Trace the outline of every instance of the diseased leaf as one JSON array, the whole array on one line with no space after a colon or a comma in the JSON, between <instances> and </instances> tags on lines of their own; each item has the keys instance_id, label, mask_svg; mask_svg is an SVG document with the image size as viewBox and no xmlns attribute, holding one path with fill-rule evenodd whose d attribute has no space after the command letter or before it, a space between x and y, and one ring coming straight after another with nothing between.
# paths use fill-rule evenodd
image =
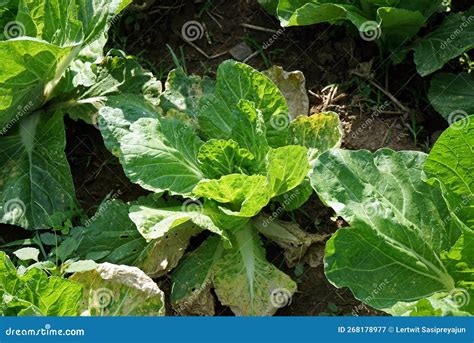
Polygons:
<instances>
[{"instance_id":1,"label":"diseased leaf","mask_svg":"<svg viewBox=\"0 0 474 343\"><path fill-rule=\"evenodd\" d=\"M216 294L223 305L229 306L236 315L242 315L265 316L272 315L280 308L289 304L297 286L289 277L266 260L265 252L257 233L249 226L235 232L235 241L233 249L225 249L222 256L216 263L213 278Z\"/></svg>"},{"instance_id":2,"label":"diseased leaf","mask_svg":"<svg viewBox=\"0 0 474 343\"><path fill-rule=\"evenodd\" d=\"M148 242L146 248L141 252L139 261L136 265L151 277L156 278L164 275L175 268L183 256L189 244L190 239L208 227L204 227L205 220L201 221L195 219L196 223L192 220L182 223L175 227L171 227L174 223L170 225L170 229L163 228L163 235ZM144 218L140 216L145 215L149 213L134 213L135 207L130 207L129 217L133 219L136 228L141 235L148 230L159 230L158 226L162 224L167 225L161 221L161 217L154 217L152 216ZM150 227L155 224L152 220L156 220L156 226ZM149 235L143 236L148 240ZM199 222L203 226L197 226ZM158 204L153 205L158 207Z\"/></svg>"},{"instance_id":3,"label":"diseased leaf","mask_svg":"<svg viewBox=\"0 0 474 343\"><path fill-rule=\"evenodd\" d=\"M107 101L107 106L103 107L99 110L99 114L98 121L100 129L105 145L109 151L117 157L120 157L120 143L123 137L130 133L130 126L136 121L141 118L159 118L159 112L155 109L140 96L129 94L121 96L121 95L109 97Z\"/></svg>"},{"instance_id":4,"label":"diseased leaf","mask_svg":"<svg viewBox=\"0 0 474 343\"><path fill-rule=\"evenodd\" d=\"M191 206L179 208L154 208L143 206L131 206L129 216L133 222L134 222L142 236L148 241L162 238L171 235L178 235L178 231L186 231L186 246L190 238L205 229L220 235L225 239L227 235L221 228L215 225L211 217L214 214L212 209L198 208L195 209Z\"/></svg>"},{"instance_id":5,"label":"diseased leaf","mask_svg":"<svg viewBox=\"0 0 474 343\"><path fill-rule=\"evenodd\" d=\"M299 71L286 72L282 67L274 66L263 73L275 83L285 98L289 108L289 114L290 120L292 120L299 116L306 116L309 112L309 100L306 88L306 81L303 73Z\"/></svg>"},{"instance_id":6,"label":"diseased leaf","mask_svg":"<svg viewBox=\"0 0 474 343\"><path fill-rule=\"evenodd\" d=\"M301 116L292 121L289 128L289 143L304 146L308 148L308 157L311 164L313 164L318 156L322 153L330 149L340 147L342 141L343 133L338 115L333 112L324 112L326 113L314 114L311 116Z\"/></svg>"},{"instance_id":7,"label":"diseased leaf","mask_svg":"<svg viewBox=\"0 0 474 343\"><path fill-rule=\"evenodd\" d=\"M175 233L147 243L138 230L135 224L129 217L130 205L124 203L119 200L112 200L108 199L103 202L97 211L96 215L86 222L85 227L77 227L72 230L70 236L61 244L59 251L67 250L65 246L73 245L67 256L62 256L63 260L70 258L77 257L84 259L90 259L100 263L105 262L135 266L139 268L151 277L160 277L175 267L183 255L188 245L190 236L195 231L184 229L180 230ZM150 205L158 206L160 202L148 198L131 203L134 205Z\"/></svg>"},{"instance_id":8,"label":"diseased leaf","mask_svg":"<svg viewBox=\"0 0 474 343\"><path fill-rule=\"evenodd\" d=\"M9 135L0 137L0 155L3 162L0 180L0 222L20 226L27 229L42 229L52 226L52 215L60 216L61 222L65 220L76 206L74 187L70 170L65 153L65 136L63 118L59 113L50 116L46 113L38 112L21 121L19 127Z\"/></svg>"},{"instance_id":9,"label":"diseased leaf","mask_svg":"<svg viewBox=\"0 0 474 343\"><path fill-rule=\"evenodd\" d=\"M84 295L80 307L81 316L161 316L165 314L164 298L164 294L158 287L154 281L138 268L121 265L116 265L108 263L98 264L96 270L79 273L75 273L70 279L80 284L84 287Z\"/></svg>"},{"instance_id":10,"label":"diseased leaf","mask_svg":"<svg viewBox=\"0 0 474 343\"><path fill-rule=\"evenodd\" d=\"M259 232L279 245L284 251L285 261L289 268L293 267L302 260L308 250L308 248L314 244L322 242L329 236L327 235L311 234L304 231L300 228L298 224L282 221L263 213L252 219L252 223Z\"/></svg>"},{"instance_id":11,"label":"diseased leaf","mask_svg":"<svg viewBox=\"0 0 474 343\"><path fill-rule=\"evenodd\" d=\"M148 243L146 249L141 254L141 258L137 266L145 272L149 276L153 278L158 278L163 276L175 268L178 264L188 247L190 238L201 230L191 227L193 223L187 223L181 225L179 230L175 230L170 234L158 239L152 241Z\"/></svg>"},{"instance_id":12,"label":"diseased leaf","mask_svg":"<svg viewBox=\"0 0 474 343\"><path fill-rule=\"evenodd\" d=\"M172 279L171 302L174 309L179 315L209 315L211 316L215 314L214 305L214 298L210 291L212 286L212 278L214 267L216 263L222 255L223 247L219 236L212 236L202 243L200 247L186 255L172 274Z\"/></svg>"},{"instance_id":13,"label":"diseased leaf","mask_svg":"<svg viewBox=\"0 0 474 343\"><path fill-rule=\"evenodd\" d=\"M414 47L415 53L415 61L418 73L422 76L428 75L442 68L448 62L474 47L474 26L469 24L474 21L474 6L470 10L464 13L454 13L446 17L442 25L417 42Z\"/></svg>"},{"instance_id":14,"label":"diseased leaf","mask_svg":"<svg viewBox=\"0 0 474 343\"><path fill-rule=\"evenodd\" d=\"M449 269L447 264L441 258L442 253L452 248L461 235L461 225L454 221L445 223L450 214L440 190L425 183L422 179L422 170L427 155L417 152L396 152L386 149L373 153L366 151L347 151L335 149L322 154L318 159L311 179L312 185L322 200L349 223L351 227L338 230L327 243L325 257L325 272L330 282L339 287L349 287L357 298L378 309L386 309L400 302L410 302L429 297L435 293L450 292L463 283L463 279L459 279Z\"/></svg>"},{"instance_id":15,"label":"diseased leaf","mask_svg":"<svg viewBox=\"0 0 474 343\"><path fill-rule=\"evenodd\" d=\"M214 89L214 81L213 81L206 77L202 78L194 75L190 76L186 75L182 68L179 68L169 73L165 86L165 90L160 98L160 105L165 112L171 109L174 109L187 114L192 118L199 116L199 102L202 97L213 93Z\"/></svg>"},{"instance_id":16,"label":"diseased leaf","mask_svg":"<svg viewBox=\"0 0 474 343\"><path fill-rule=\"evenodd\" d=\"M470 115L474 114L474 103L472 100L474 96L474 75L466 73L455 74L439 73L434 76L431 82L431 86L429 92L428 97L432 106L451 124L457 120Z\"/></svg>"}]
</instances>

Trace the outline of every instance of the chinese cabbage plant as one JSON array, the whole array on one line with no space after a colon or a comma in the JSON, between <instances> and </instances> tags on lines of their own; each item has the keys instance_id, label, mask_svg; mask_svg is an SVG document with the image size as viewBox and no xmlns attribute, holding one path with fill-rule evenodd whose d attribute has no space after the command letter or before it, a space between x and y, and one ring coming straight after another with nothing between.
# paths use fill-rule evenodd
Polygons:
<instances>
[{"instance_id":1,"label":"chinese cabbage plant","mask_svg":"<svg viewBox=\"0 0 474 343\"><path fill-rule=\"evenodd\" d=\"M295 282L266 259L259 231L289 250L303 250L321 237L306 233L295 225L267 217L262 211L271 201L296 208L303 204L311 193L309 178L311 167L319 154L340 144L341 134L338 116L333 113L323 113L308 117L305 112L291 121L287 102L278 87L263 74L242 63L227 61L219 66L216 80L185 75L180 68L170 73L158 110L143 100L130 101L130 97L123 96L100 110L100 126L106 146L119 158L126 174L132 182L159 195L164 192L185 198L184 202L178 204L163 200L158 204L134 204L130 206L129 217L145 240L144 245L162 247L148 250L154 257L154 265L143 266L144 255L137 261L154 278L173 269L172 306L181 314L214 314L213 288L222 304L227 305L238 315L271 315L281 306L276 299L290 297L296 290ZM198 248L192 251L177 265L191 238L204 230L211 233ZM286 254L289 258L295 255L294 251ZM173 254L169 259L163 251Z\"/></svg>"},{"instance_id":2,"label":"chinese cabbage plant","mask_svg":"<svg viewBox=\"0 0 474 343\"><path fill-rule=\"evenodd\" d=\"M73 0L69 1L20 0L10 1L0 10L3 35L0 41L0 58L2 65L0 72L0 155L3 171L0 177L0 222L20 226L27 229L44 229L52 226L54 221L66 221L76 207L75 191L69 166L64 152L65 140L63 117L67 112L58 100L70 93L71 104L82 87L88 87L95 82L93 71L102 60L107 31L114 17L132 1L128 0Z\"/></svg>"},{"instance_id":3,"label":"chinese cabbage plant","mask_svg":"<svg viewBox=\"0 0 474 343\"><path fill-rule=\"evenodd\" d=\"M369 305L395 315L473 315L474 311L474 257L473 243L474 199L473 161L474 153L474 118L471 116L452 125L440 138L429 155L418 152L396 152L386 149L371 153L367 151L345 151L336 149L323 153L317 160L311 179L312 185L322 200L349 223L349 227L338 230L327 243L325 255L325 274L336 287L349 287L357 298Z\"/></svg>"},{"instance_id":4,"label":"chinese cabbage plant","mask_svg":"<svg viewBox=\"0 0 474 343\"><path fill-rule=\"evenodd\" d=\"M3 33L0 38L0 58L2 62L0 73L0 158L2 169L0 180L0 223L6 223L37 231L34 239L9 243L1 248L22 245L40 245L44 261L38 262L39 249L28 247L13 252L20 264L17 269L4 252L0 252L0 315L16 316L35 315L164 315L164 295L153 280L138 268L108 263L97 264L92 261L76 261L79 255L70 256L70 252L81 248L70 238L62 242L65 236L45 230L52 227L61 228L71 224L71 218L76 212L76 201L73 180L65 152L64 114L68 114L71 118L93 122L99 108L112 101L117 94L142 97L153 104L153 96L161 92L161 84L135 62L115 50L104 56L103 49L107 39L107 31L113 20L131 1L127 0L72 0L66 1L10 0L0 10L0 23ZM68 280L64 275L74 273Z\"/></svg>"}]
</instances>

